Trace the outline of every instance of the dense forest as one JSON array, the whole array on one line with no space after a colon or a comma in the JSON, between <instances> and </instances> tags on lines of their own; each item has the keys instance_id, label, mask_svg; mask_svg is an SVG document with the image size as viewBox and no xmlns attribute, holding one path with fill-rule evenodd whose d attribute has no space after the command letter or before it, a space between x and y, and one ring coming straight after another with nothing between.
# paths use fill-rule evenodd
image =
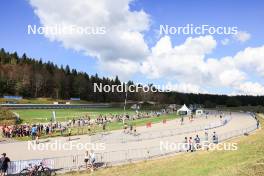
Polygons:
<instances>
[{"instance_id":1,"label":"dense forest","mask_svg":"<svg viewBox=\"0 0 264 176\"><path fill-rule=\"evenodd\" d=\"M93 83L102 83L102 85L118 85L122 84L117 75L114 80L103 77L101 78L97 75L89 75L84 72L79 72L75 69L72 69L68 66L58 66L50 62L43 63L41 59L37 60L38 59L29 58L25 53L20 57L16 52L12 53L6 52L3 48L0 51L0 96L7 95L17 95L29 98L46 97L60 99L68 99L72 97L78 97L84 100L95 102L119 102L124 101L125 93L109 92L110 93L103 92L101 93L93 91ZM234 96L220 95L198 94L188 94L176 92L145 92L141 91L136 93L128 93L128 100L137 101L153 101L162 103L189 104L203 104L207 107L214 107L217 105L238 106L253 105L251 106L264 105L264 96ZM128 84L135 84L131 81L128 81Z\"/></svg>"}]
</instances>

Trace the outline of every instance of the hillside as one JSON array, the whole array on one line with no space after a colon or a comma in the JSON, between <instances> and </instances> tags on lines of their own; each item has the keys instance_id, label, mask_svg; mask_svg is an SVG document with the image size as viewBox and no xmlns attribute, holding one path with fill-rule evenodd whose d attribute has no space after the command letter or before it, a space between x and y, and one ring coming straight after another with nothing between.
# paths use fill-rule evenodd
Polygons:
<instances>
[{"instance_id":1,"label":"hillside","mask_svg":"<svg viewBox=\"0 0 264 176\"><path fill-rule=\"evenodd\" d=\"M113 79L102 77L101 79L97 74L93 75L89 75L84 72L79 72L75 69L71 69L68 65L59 67L51 62L43 63L41 59L37 59L29 58L25 53L20 57L16 52L12 53L6 52L3 48L0 51L0 97L4 95L14 95L21 96L27 99L35 99L42 98L67 100L71 98L81 98L81 100L92 102L123 102L125 98L125 93L111 92L94 92L94 83L105 85L121 85L125 88L125 84L121 82L117 76ZM153 101L162 103L189 104L202 104L209 108L221 105L232 107L233 106L249 106L264 105L264 96L234 96L220 95L198 94L190 94L175 92L145 92L141 90L135 93L129 92L128 95L128 100L139 101ZM133 81L128 81L127 85L134 85ZM150 88L154 86L149 83Z\"/></svg>"}]
</instances>

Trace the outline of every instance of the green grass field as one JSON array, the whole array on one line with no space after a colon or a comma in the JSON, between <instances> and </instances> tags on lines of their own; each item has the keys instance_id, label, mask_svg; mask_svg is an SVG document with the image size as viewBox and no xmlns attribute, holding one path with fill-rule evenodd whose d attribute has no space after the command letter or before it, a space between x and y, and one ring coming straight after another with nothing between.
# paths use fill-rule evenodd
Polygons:
<instances>
[{"instance_id":1,"label":"green grass field","mask_svg":"<svg viewBox=\"0 0 264 176\"><path fill-rule=\"evenodd\" d=\"M228 142L234 142L238 143L238 150L234 151L204 151L192 153L187 153L174 156L166 158L147 161L104 169L99 170L92 173L84 172L86 171L64 174L66 176L74 175L87 176L119 176L123 175L132 176L264 176L264 130L263 128L252 134L227 141ZM264 126L264 115L260 119L262 127Z\"/></svg>"},{"instance_id":2,"label":"green grass field","mask_svg":"<svg viewBox=\"0 0 264 176\"><path fill-rule=\"evenodd\" d=\"M56 117L57 121L67 121L74 118L78 118L82 116L88 115L92 118L98 117L100 114L105 115L112 114L114 115L119 114L123 114L124 112L122 108L90 108L88 109L32 109L14 110L11 111L18 113L21 119L22 119L22 123L31 123L50 122L52 115L53 117L52 112L55 111L56 113ZM130 114L136 112L131 110L126 110L126 113Z\"/></svg>"},{"instance_id":3,"label":"green grass field","mask_svg":"<svg viewBox=\"0 0 264 176\"><path fill-rule=\"evenodd\" d=\"M149 118L141 119L126 121L126 123L131 124L132 124L137 127L146 125L147 122L156 123L162 122L164 119L168 120L172 120L178 117L176 114L168 114L166 115L161 115L163 116ZM71 132L72 136L87 134L91 135L103 131L101 126L100 126L97 125L92 127L91 131L88 131L88 127L87 126L81 127L74 127L70 128L73 130ZM121 122L112 122L114 123L110 123L106 126L106 130L109 131L123 129L123 123ZM43 135L40 137L41 139L51 137L56 137L61 136L61 134L58 130L58 132L55 132L50 135ZM31 140L31 138L29 137L20 137L15 139L22 140ZM67 131L66 133L62 136L67 136Z\"/></svg>"}]
</instances>

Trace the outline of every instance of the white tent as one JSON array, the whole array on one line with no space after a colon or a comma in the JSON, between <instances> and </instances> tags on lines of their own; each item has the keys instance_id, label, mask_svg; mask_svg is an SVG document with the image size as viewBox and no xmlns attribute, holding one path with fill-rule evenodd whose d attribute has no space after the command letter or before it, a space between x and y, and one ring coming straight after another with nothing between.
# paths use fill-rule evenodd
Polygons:
<instances>
[{"instance_id":1,"label":"white tent","mask_svg":"<svg viewBox=\"0 0 264 176\"><path fill-rule=\"evenodd\" d=\"M139 110L140 108L140 106L136 104L135 104L131 106L131 109L135 110Z\"/></svg>"},{"instance_id":2,"label":"white tent","mask_svg":"<svg viewBox=\"0 0 264 176\"><path fill-rule=\"evenodd\" d=\"M192 112L185 104L178 110L177 109L177 114L180 115L191 115L191 111Z\"/></svg>"}]
</instances>

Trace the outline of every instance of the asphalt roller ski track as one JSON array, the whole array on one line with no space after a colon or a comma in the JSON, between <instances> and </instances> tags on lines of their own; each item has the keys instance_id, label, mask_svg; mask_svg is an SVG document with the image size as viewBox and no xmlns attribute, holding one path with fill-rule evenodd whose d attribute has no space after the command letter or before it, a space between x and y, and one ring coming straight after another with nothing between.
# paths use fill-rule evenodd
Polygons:
<instances>
[{"instance_id":1,"label":"asphalt roller ski track","mask_svg":"<svg viewBox=\"0 0 264 176\"><path fill-rule=\"evenodd\" d=\"M204 130L201 130L194 132L179 134L170 136L153 138L148 140L130 141L129 140L125 142L121 140L115 140L122 136L126 136L122 130L115 130L117 131L112 131L108 134L104 136L103 140L98 139L97 143L104 143L106 149L102 151L94 151L98 153L102 152L106 152L137 149L138 148L159 147L161 141L182 142L184 139L184 137L193 137L198 134L202 139L204 135ZM85 150L46 150L42 151L36 150L29 150L29 145L27 141L20 142L4 143L0 144L0 151L7 153L11 160L23 160L38 159L60 157L64 156L77 155L84 155ZM187 117L184 120L184 124L180 126L180 119L173 120L165 122L167 124L161 123L153 124L151 128L146 128L145 126L137 127L137 132L141 134L155 132L162 132L168 130L177 130L181 131L181 129L192 128L216 122L220 120L219 115L213 114L208 116L207 120L204 116L194 118L194 122L190 122ZM251 115L247 113L232 112L232 114L227 113L222 116L231 116L231 120L226 124L222 126L208 130L209 138L214 131L219 135L228 133L237 130L255 125L256 123L255 119L251 117ZM91 137L87 135L73 136L69 142L67 137L61 137L51 138L44 144L51 144L57 142L62 144L69 143L73 141L76 143L87 143L91 141ZM117 160L118 155L114 155L113 160Z\"/></svg>"}]
</instances>

